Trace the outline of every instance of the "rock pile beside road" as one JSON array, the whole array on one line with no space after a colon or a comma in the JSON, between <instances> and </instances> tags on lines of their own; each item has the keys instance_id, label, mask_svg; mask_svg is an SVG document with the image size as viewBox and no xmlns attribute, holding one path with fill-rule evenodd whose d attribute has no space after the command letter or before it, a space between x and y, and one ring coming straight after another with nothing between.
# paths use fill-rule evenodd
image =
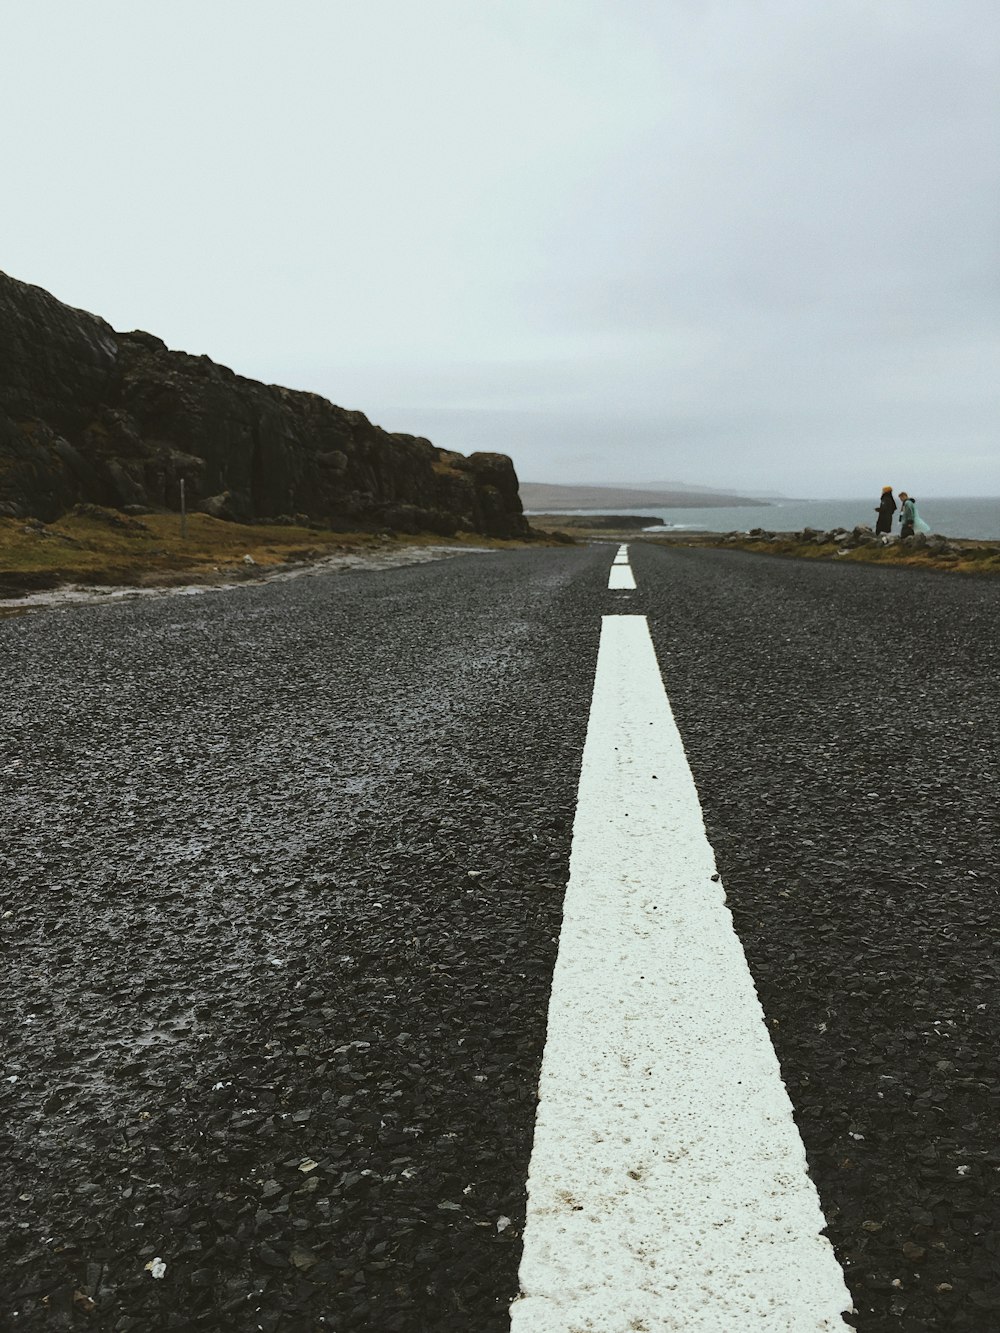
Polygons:
<instances>
[{"instance_id":1,"label":"rock pile beside road","mask_svg":"<svg viewBox=\"0 0 1000 1333\"><path fill-rule=\"evenodd\" d=\"M858 526L851 529L840 528L823 531L811 528L793 532L785 532L756 528L746 531L733 531L717 536L702 535L685 543L689 545L716 545L742 548L775 555L846 559L850 561L922 566L964 572L991 573L1000 572L1000 544L972 539L955 539L937 534L919 534L901 539L895 534L878 536L868 526Z\"/></svg>"},{"instance_id":2,"label":"rock pile beside road","mask_svg":"<svg viewBox=\"0 0 1000 1333\"><path fill-rule=\"evenodd\" d=\"M859 525L851 529L843 528L824 530L808 528L795 532L770 531L762 528L754 528L746 532L730 531L723 539L728 543L755 541L775 542L779 541L818 546L833 545L849 550L867 546L887 546L897 544L903 550L925 550L935 553L960 553L965 547L962 543L941 535L920 533L900 540L896 534L890 536L878 535L868 526Z\"/></svg>"}]
</instances>

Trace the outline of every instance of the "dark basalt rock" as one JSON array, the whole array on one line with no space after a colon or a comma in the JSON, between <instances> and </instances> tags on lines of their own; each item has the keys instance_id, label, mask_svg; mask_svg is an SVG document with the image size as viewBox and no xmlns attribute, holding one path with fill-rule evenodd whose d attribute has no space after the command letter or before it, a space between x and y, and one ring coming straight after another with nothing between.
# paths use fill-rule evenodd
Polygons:
<instances>
[{"instance_id":1,"label":"dark basalt rock","mask_svg":"<svg viewBox=\"0 0 1000 1333\"><path fill-rule=\"evenodd\" d=\"M555 512L550 514L531 514L537 524L543 527L552 526L567 529L602 530L612 531L663 527L663 520L656 516L605 514L568 514Z\"/></svg>"},{"instance_id":2,"label":"dark basalt rock","mask_svg":"<svg viewBox=\"0 0 1000 1333\"><path fill-rule=\"evenodd\" d=\"M76 504L179 509L182 479L189 508L244 521L301 513L307 520L449 534L462 529L500 537L529 535L511 459L491 452L465 455L438 449L426 439L382 430L357 411L343 409L316 395L248 380L206 357L169 350L161 340L145 332L118 333L99 317L64 305L49 293L0 273L0 516L33 516L50 522Z\"/></svg>"}]
</instances>

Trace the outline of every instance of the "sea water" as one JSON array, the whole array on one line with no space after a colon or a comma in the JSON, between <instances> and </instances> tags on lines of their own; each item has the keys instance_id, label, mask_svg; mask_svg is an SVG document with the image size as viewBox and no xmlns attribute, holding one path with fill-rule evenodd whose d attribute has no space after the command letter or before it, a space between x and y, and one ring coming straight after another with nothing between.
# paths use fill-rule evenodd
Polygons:
<instances>
[{"instance_id":1,"label":"sea water","mask_svg":"<svg viewBox=\"0 0 1000 1333\"><path fill-rule=\"evenodd\" d=\"M584 515L612 512L623 515L641 515L657 519L667 529L675 531L731 532L762 528L769 531L800 531L807 526L821 531L865 525L875 527L876 495L865 499L775 500L762 505L701 508L662 508L658 507L585 509L549 511ZM918 512L933 532L950 537L986 540L1000 540L1000 497L948 498L917 497ZM898 513L892 530L898 531Z\"/></svg>"}]
</instances>

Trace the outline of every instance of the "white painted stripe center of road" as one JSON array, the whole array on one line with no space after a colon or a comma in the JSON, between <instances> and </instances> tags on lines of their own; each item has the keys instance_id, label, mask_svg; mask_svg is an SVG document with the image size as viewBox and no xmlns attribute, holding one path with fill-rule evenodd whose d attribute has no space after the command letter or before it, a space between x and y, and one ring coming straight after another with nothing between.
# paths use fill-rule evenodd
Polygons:
<instances>
[{"instance_id":1,"label":"white painted stripe center of road","mask_svg":"<svg viewBox=\"0 0 1000 1333\"><path fill-rule=\"evenodd\" d=\"M530 1173L520 1296L511 1309L511 1333L629 1333L633 1330L738 1333L839 1331L852 1304L830 1244L821 1233L824 1220L750 973L719 883L694 784L666 695L644 616L604 616L579 792L563 924L553 982Z\"/></svg>"},{"instance_id":2,"label":"white painted stripe center of road","mask_svg":"<svg viewBox=\"0 0 1000 1333\"><path fill-rule=\"evenodd\" d=\"M610 571L608 589L635 589L636 585L633 573L629 566L613 565Z\"/></svg>"},{"instance_id":3,"label":"white painted stripe center of road","mask_svg":"<svg viewBox=\"0 0 1000 1333\"><path fill-rule=\"evenodd\" d=\"M608 589L619 589L632 590L636 588L634 576L628 561L628 545L621 545L614 559L610 572Z\"/></svg>"}]
</instances>

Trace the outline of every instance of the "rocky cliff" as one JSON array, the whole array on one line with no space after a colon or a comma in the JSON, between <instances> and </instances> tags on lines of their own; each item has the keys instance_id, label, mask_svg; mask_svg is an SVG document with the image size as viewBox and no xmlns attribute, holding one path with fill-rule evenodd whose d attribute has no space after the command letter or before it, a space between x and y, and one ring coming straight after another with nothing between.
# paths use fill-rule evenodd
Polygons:
<instances>
[{"instance_id":1,"label":"rocky cliff","mask_svg":"<svg viewBox=\"0 0 1000 1333\"><path fill-rule=\"evenodd\" d=\"M340 526L373 526L448 534L462 529L498 537L528 534L511 459L491 452L463 455L438 449L425 439L381 430L359 412L340 408L320 397L246 379L207 358L169 350L161 340L144 332L118 333L99 317L64 305L49 293L0 273L0 515L55 519L76 503L178 509L182 478L189 507L240 520L298 515Z\"/></svg>"}]
</instances>

